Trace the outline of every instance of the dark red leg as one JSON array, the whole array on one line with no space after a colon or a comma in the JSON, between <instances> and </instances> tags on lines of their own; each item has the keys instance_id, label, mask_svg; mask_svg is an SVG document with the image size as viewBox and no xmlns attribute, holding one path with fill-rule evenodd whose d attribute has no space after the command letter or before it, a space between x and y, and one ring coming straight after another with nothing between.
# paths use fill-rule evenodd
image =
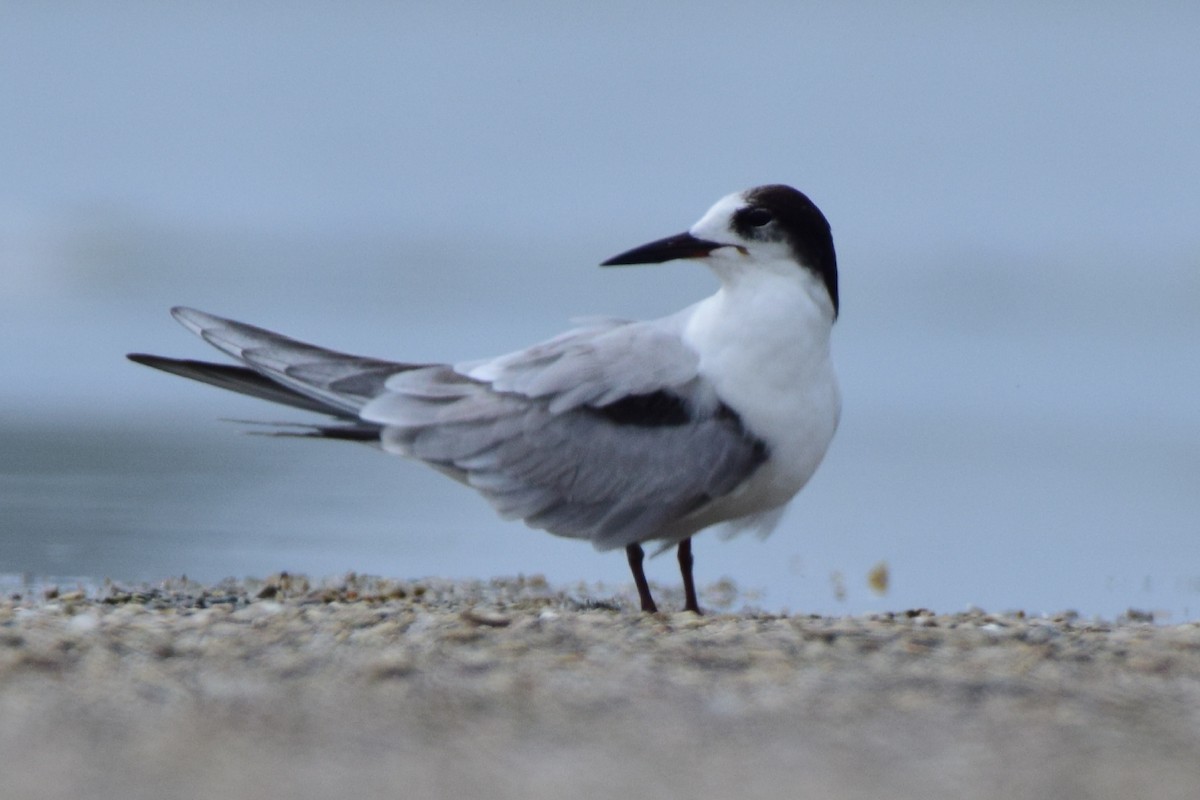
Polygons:
<instances>
[{"instance_id":1,"label":"dark red leg","mask_svg":"<svg viewBox=\"0 0 1200 800\"><path fill-rule=\"evenodd\" d=\"M627 546L626 550L629 564L638 590L641 603L642 612L657 612L657 607L652 597L643 569L644 552L639 544L635 543Z\"/></svg>"},{"instance_id":2,"label":"dark red leg","mask_svg":"<svg viewBox=\"0 0 1200 800\"><path fill-rule=\"evenodd\" d=\"M678 559L682 575L685 593L685 610L691 611L697 614L702 613L699 607L693 579L693 558L691 548L691 538L686 538L678 544Z\"/></svg>"}]
</instances>

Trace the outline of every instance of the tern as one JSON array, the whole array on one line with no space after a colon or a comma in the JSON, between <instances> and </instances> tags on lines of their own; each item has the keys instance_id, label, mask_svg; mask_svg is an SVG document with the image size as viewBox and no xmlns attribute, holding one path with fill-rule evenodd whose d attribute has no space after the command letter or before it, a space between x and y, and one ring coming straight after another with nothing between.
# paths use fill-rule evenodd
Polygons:
<instances>
[{"instance_id":1,"label":"tern","mask_svg":"<svg viewBox=\"0 0 1200 800\"><path fill-rule=\"evenodd\" d=\"M304 343L267 330L179 306L171 312L186 328L240 363L232 365L130 353L135 362L223 388L331 417L297 435L371 443L387 452L419 460L483 494L500 515L561 536L589 540L599 551L624 547L644 612L658 611L643 572L643 542L659 542L659 552L677 545L687 610L700 613L693 578L692 535L717 524L769 534L789 501L806 485L827 452L839 421L841 400L830 351L831 330L839 309L836 257L830 227L824 215L806 195L786 185L766 185L729 195L716 202L688 231L640 246L604 261L603 266L651 264L683 259L702 262L721 282L717 293L672 315L649 321L593 320L529 348L487 360L456 364L408 363L351 355Z\"/></svg>"}]
</instances>

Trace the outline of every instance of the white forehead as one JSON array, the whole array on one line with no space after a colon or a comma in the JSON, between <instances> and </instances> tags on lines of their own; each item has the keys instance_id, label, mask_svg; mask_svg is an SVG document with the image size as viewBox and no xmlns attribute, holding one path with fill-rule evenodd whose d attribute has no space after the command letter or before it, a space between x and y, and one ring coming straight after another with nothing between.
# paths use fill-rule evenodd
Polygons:
<instances>
[{"instance_id":1,"label":"white forehead","mask_svg":"<svg viewBox=\"0 0 1200 800\"><path fill-rule=\"evenodd\" d=\"M726 196L715 203L689 231L693 236L710 241L718 241L727 240L732 230L731 222L734 212L746 205L746 200L743 192L737 192Z\"/></svg>"}]
</instances>

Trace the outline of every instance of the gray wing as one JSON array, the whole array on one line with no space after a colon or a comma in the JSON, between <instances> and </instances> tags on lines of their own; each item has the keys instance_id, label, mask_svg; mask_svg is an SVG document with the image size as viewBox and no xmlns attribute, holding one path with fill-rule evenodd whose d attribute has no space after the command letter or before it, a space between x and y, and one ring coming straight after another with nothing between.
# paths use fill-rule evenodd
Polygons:
<instances>
[{"instance_id":1,"label":"gray wing","mask_svg":"<svg viewBox=\"0 0 1200 800\"><path fill-rule=\"evenodd\" d=\"M177 359L138 353L131 353L126 357L137 363L214 386L223 389L312 412L331 415L343 419L357 419L357 416L329 404L317 401L284 386L248 367L184 359Z\"/></svg>"},{"instance_id":2,"label":"gray wing","mask_svg":"<svg viewBox=\"0 0 1200 800\"><path fill-rule=\"evenodd\" d=\"M568 332L530 348L487 361L458 365L456 370L470 377L490 384L493 390L536 398L549 398L552 410L558 412L581 405L602 406L628 396L651 393L661 389L685 386L697 377L698 357L682 340L681 331L689 310L658 321L641 323L607 319Z\"/></svg>"},{"instance_id":3,"label":"gray wing","mask_svg":"<svg viewBox=\"0 0 1200 800\"><path fill-rule=\"evenodd\" d=\"M654 322L595 321L542 344L492 360L462 365L416 365L361 357L320 348L263 329L185 308L171 312L192 332L247 366L231 366L139 355L130 357L150 366L265 399L331 415L342 421L336 426L313 426L312 436L380 442L386 450L418 458L480 491L503 515L564 536L589 539L600 549L680 534L680 520L742 484L766 459L766 446L749 433L698 372L698 358L679 336L689 311Z\"/></svg>"},{"instance_id":4,"label":"gray wing","mask_svg":"<svg viewBox=\"0 0 1200 800\"><path fill-rule=\"evenodd\" d=\"M380 427L360 420L358 412L372 398L383 392L386 379L392 375L423 366L359 357L310 345L270 331L179 306L171 313L186 327L214 346L242 362L246 366L215 363L134 353L126 356L138 363L235 392L334 417L336 425L302 425L286 424L287 430L275 431L277 435L322 437L373 443L379 443Z\"/></svg>"},{"instance_id":5,"label":"gray wing","mask_svg":"<svg viewBox=\"0 0 1200 800\"><path fill-rule=\"evenodd\" d=\"M397 373L423 366L350 355L295 340L267 330L184 307L172 308L172 315L183 325L211 345L245 364L258 374L326 408L324 412L340 416L355 416L374 397L383 392L386 380ZM211 383L216 380L187 375ZM244 388L236 388L244 393L257 394ZM282 403L278 398L265 397Z\"/></svg>"},{"instance_id":6,"label":"gray wing","mask_svg":"<svg viewBox=\"0 0 1200 800\"><path fill-rule=\"evenodd\" d=\"M564 536L589 539L600 550L671 535L673 524L739 485L766 459L765 445L747 433L737 415L721 402L697 370L697 356L679 338L680 316L653 323L609 323L573 331L530 349L489 361L458 367L437 366L406 372L388 379L385 392L362 409L362 419L383 426L383 448L426 461L482 492L501 514Z\"/></svg>"}]
</instances>

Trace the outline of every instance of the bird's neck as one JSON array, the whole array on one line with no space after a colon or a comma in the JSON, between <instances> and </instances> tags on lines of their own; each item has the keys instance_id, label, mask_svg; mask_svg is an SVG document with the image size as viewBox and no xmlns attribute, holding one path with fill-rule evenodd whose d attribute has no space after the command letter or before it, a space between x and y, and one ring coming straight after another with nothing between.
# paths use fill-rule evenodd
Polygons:
<instances>
[{"instance_id":1,"label":"bird's neck","mask_svg":"<svg viewBox=\"0 0 1200 800\"><path fill-rule=\"evenodd\" d=\"M719 273L722 285L718 292L701 303L689 327L700 338L713 345L723 341L747 355L760 352L765 357L789 355L814 357L829 351L831 330L835 316L832 302L822 281L814 275L788 264L786 269L776 270L758 269L730 270ZM706 329L711 329L712 336L705 335Z\"/></svg>"}]
</instances>

